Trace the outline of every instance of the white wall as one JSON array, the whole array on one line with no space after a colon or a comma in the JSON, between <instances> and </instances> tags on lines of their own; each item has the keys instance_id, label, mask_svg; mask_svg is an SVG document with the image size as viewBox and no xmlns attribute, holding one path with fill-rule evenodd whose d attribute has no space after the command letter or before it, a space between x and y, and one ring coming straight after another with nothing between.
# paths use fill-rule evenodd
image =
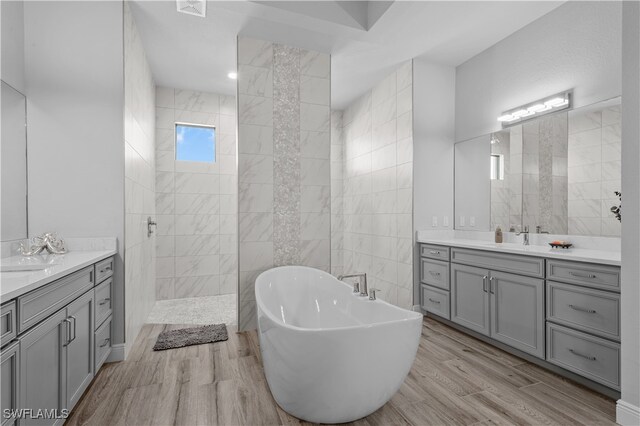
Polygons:
<instances>
[{"instance_id":1,"label":"white wall","mask_svg":"<svg viewBox=\"0 0 640 426\"><path fill-rule=\"evenodd\" d=\"M461 141L492 132L501 128L496 118L503 111L567 89L574 88L574 106L579 107L621 95L621 34L620 30L621 2L568 2L457 67L456 79L456 140Z\"/></svg>"},{"instance_id":2,"label":"white wall","mask_svg":"<svg viewBox=\"0 0 640 426\"><path fill-rule=\"evenodd\" d=\"M622 216L622 240L621 329L622 351L621 357L622 391L621 399L618 401L617 422L624 425L640 425L640 319L638 307L640 303L640 231L640 122L638 118L640 114L640 2L625 2L623 9L623 48L624 54L622 62L622 190L624 197Z\"/></svg>"},{"instance_id":3,"label":"white wall","mask_svg":"<svg viewBox=\"0 0 640 426\"><path fill-rule=\"evenodd\" d=\"M127 356L140 330L144 324L155 302L156 254L156 235L148 235L147 219L156 217L155 198L155 122L155 85L139 34L128 3L124 3L124 152L125 164L124 174L125 214L125 342L125 357Z\"/></svg>"},{"instance_id":4,"label":"white wall","mask_svg":"<svg viewBox=\"0 0 640 426\"><path fill-rule=\"evenodd\" d=\"M29 231L31 236L55 230L63 237L118 237L119 251L115 269L114 343L123 342L124 318L122 247L124 224L124 188L123 105L122 2L26 2L24 6L26 89L28 109Z\"/></svg>"},{"instance_id":5,"label":"white wall","mask_svg":"<svg viewBox=\"0 0 640 426\"><path fill-rule=\"evenodd\" d=\"M21 1L4 1L0 2L1 14L1 50L2 54L1 67L1 79L23 94L25 93L24 58L24 3Z\"/></svg>"},{"instance_id":6,"label":"white wall","mask_svg":"<svg viewBox=\"0 0 640 426\"><path fill-rule=\"evenodd\" d=\"M454 172L453 167L455 132L455 68L432 63L422 58L414 58L413 63L413 157L414 161L413 174L413 198L414 262L414 283L419 283L419 257L415 237L415 231L431 229L440 230L453 228L453 186ZM414 304L418 304L419 292L419 284L414 287ZM437 216L437 227L432 227L432 217ZM444 224L445 215L448 220L448 225Z\"/></svg>"},{"instance_id":7,"label":"white wall","mask_svg":"<svg viewBox=\"0 0 640 426\"><path fill-rule=\"evenodd\" d=\"M415 58L413 70L414 162L418 166L414 168L414 230L432 229L432 217L436 215L438 222L436 229L453 229L453 185L454 173L453 169L455 132L455 68L432 63L422 58ZM444 216L448 218L449 225L444 225Z\"/></svg>"}]
</instances>

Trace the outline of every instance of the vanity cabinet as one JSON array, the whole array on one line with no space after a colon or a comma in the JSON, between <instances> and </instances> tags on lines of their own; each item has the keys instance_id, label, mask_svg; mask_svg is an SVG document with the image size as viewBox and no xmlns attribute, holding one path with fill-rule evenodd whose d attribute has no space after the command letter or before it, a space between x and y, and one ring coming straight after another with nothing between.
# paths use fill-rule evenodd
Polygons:
<instances>
[{"instance_id":1,"label":"vanity cabinet","mask_svg":"<svg viewBox=\"0 0 640 426\"><path fill-rule=\"evenodd\" d=\"M553 260L547 262L547 361L616 390L620 389L620 268L613 266Z\"/></svg>"},{"instance_id":2,"label":"vanity cabinet","mask_svg":"<svg viewBox=\"0 0 640 426\"><path fill-rule=\"evenodd\" d=\"M465 327L535 356L544 358L544 280L464 265L451 264L451 320Z\"/></svg>"},{"instance_id":3,"label":"vanity cabinet","mask_svg":"<svg viewBox=\"0 0 640 426\"><path fill-rule=\"evenodd\" d=\"M67 321L67 313L65 309L57 312L19 338L20 346L20 396L19 407L33 410L44 409L61 411L66 406L66 396L64 391L66 363L64 357L65 345L69 337L69 321ZM42 425L55 424L55 420L44 420L20 419L20 425L38 424Z\"/></svg>"},{"instance_id":4,"label":"vanity cabinet","mask_svg":"<svg viewBox=\"0 0 640 426\"><path fill-rule=\"evenodd\" d=\"M58 415L71 410L78 402L111 351L111 280L113 257L101 262L104 272L97 275L94 264L29 292L2 306L2 314L10 312L19 331L10 344L2 343L2 410L9 408L32 409L34 416L40 410L56 410ZM23 418L16 422L20 425L49 425L62 424L65 419ZM16 420L11 418L3 418L2 426L15 424ZM103 281L94 287L95 276L100 277ZM101 301L100 309L97 309L96 296ZM51 306L59 307L53 313Z\"/></svg>"},{"instance_id":5,"label":"vanity cabinet","mask_svg":"<svg viewBox=\"0 0 640 426\"><path fill-rule=\"evenodd\" d=\"M1 360L0 373L1 381L0 396L2 409L14 410L18 408L19 384L19 342L16 341L7 347L3 349L0 356ZM9 426L16 423L15 418L11 417L5 417L3 414L2 419L1 426Z\"/></svg>"},{"instance_id":6,"label":"vanity cabinet","mask_svg":"<svg viewBox=\"0 0 640 426\"><path fill-rule=\"evenodd\" d=\"M518 355L530 354L534 362L575 379L595 389L613 396L620 388L620 267L614 266L542 257L538 255L513 254L487 250L421 243L419 248L420 260L420 305L427 313L449 321L451 325L468 331L483 339L507 349L513 348ZM443 273L443 268L448 268L448 274Z\"/></svg>"},{"instance_id":7,"label":"vanity cabinet","mask_svg":"<svg viewBox=\"0 0 640 426\"><path fill-rule=\"evenodd\" d=\"M490 307L489 294L487 290L489 270L471 266L451 264L451 275L452 279L451 288L451 319L452 321L472 330L485 335L490 335Z\"/></svg>"},{"instance_id":8,"label":"vanity cabinet","mask_svg":"<svg viewBox=\"0 0 640 426\"><path fill-rule=\"evenodd\" d=\"M420 301L422 309L433 314L446 319L450 319L450 279L449 264L450 248L434 245L420 244Z\"/></svg>"}]
</instances>

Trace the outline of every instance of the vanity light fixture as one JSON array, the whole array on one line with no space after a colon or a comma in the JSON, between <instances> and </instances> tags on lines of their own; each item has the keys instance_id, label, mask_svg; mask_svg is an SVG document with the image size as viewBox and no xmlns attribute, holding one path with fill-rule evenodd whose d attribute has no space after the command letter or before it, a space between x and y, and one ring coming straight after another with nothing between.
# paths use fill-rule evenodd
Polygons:
<instances>
[{"instance_id":1,"label":"vanity light fixture","mask_svg":"<svg viewBox=\"0 0 640 426\"><path fill-rule=\"evenodd\" d=\"M503 128L511 125L547 114L570 108L572 96L572 91L567 91L509 110L504 112L497 118L502 124Z\"/></svg>"},{"instance_id":2,"label":"vanity light fixture","mask_svg":"<svg viewBox=\"0 0 640 426\"><path fill-rule=\"evenodd\" d=\"M235 72L229 72L228 74L228 78L233 79L233 80L237 79L237 73Z\"/></svg>"}]
</instances>

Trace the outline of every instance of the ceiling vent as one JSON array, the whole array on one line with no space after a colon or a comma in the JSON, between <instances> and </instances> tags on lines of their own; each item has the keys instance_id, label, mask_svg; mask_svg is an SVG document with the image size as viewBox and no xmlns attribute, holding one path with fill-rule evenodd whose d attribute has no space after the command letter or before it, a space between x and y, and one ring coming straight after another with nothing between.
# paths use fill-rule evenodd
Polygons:
<instances>
[{"instance_id":1,"label":"ceiling vent","mask_svg":"<svg viewBox=\"0 0 640 426\"><path fill-rule=\"evenodd\" d=\"M206 17L206 0L177 0L177 11L183 13L197 16L202 17Z\"/></svg>"}]
</instances>

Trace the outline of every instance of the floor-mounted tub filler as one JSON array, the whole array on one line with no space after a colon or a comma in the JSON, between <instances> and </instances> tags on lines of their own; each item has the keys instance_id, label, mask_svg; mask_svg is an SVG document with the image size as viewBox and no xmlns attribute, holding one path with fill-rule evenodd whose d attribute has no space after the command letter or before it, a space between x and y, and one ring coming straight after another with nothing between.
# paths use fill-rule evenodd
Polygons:
<instances>
[{"instance_id":1,"label":"floor-mounted tub filler","mask_svg":"<svg viewBox=\"0 0 640 426\"><path fill-rule=\"evenodd\" d=\"M288 266L271 269L263 273L256 279L255 290L257 304L259 337L264 368L268 384L275 400L286 412L306 421L322 423L339 423L352 421L368 415L384 405L400 387L413 364L421 335L422 315L392 305L381 300L372 300L353 292L351 287L325 272L308 267Z\"/></svg>"}]
</instances>

